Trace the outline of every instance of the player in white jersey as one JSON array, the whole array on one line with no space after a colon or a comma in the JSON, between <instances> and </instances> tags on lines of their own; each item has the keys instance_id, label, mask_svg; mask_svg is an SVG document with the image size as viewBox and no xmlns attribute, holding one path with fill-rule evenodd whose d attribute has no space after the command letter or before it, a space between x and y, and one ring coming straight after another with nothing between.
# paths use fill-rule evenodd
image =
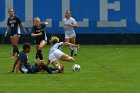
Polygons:
<instances>
[{"instance_id":1,"label":"player in white jersey","mask_svg":"<svg viewBox=\"0 0 140 93\"><path fill-rule=\"evenodd\" d=\"M77 48L79 48L79 45L71 44L73 43L63 42L59 42L59 38L54 36L55 37L51 37L50 43L53 45L50 50L48 57L49 59L47 64L48 66L50 62L55 68L59 69L61 73L64 73L64 67L61 63L60 65L59 59L63 61L74 62L75 60L75 59L69 56L61 51L61 47L65 45L71 46Z\"/></svg>"},{"instance_id":2,"label":"player in white jersey","mask_svg":"<svg viewBox=\"0 0 140 93\"><path fill-rule=\"evenodd\" d=\"M71 17L71 11L67 10L65 16L66 17L63 21L64 23L65 37L65 42L69 42L73 44L75 44L76 40L76 36L75 32L74 27L77 27L77 23L74 18ZM73 47L70 46L71 52L71 56L74 56L72 55L76 56L77 54L77 48Z\"/></svg>"}]
</instances>

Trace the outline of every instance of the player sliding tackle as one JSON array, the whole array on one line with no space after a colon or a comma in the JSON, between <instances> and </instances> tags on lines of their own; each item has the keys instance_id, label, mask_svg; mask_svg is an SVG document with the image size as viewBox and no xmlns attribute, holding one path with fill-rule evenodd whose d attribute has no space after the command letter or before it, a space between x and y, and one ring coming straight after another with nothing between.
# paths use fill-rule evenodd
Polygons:
<instances>
[{"instance_id":1,"label":"player sliding tackle","mask_svg":"<svg viewBox=\"0 0 140 93\"><path fill-rule=\"evenodd\" d=\"M15 62L13 66L13 70L10 72L14 72L14 70L16 70L16 74L18 74L19 70L23 73L25 74L26 73L31 74L36 73L42 70L44 70L50 74L54 74L59 73L61 72L57 69L49 67L42 61L37 62L33 65L30 64L28 60L27 53L29 53L31 49L30 44L26 43L23 45L23 51L20 52L18 57Z\"/></svg>"},{"instance_id":2,"label":"player sliding tackle","mask_svg":"<svg viewBox=\"0 0 140 93\"><path fill-rule=\"evenodd\" d=\"M65 45L70 46L77 48L81 48L79 47L81 46L73 44L66 42L59 42L59 38L54 36L52 38L51 36L50 44L52 44L52 46L49 53L48 57L49 59L47 65L48 66L50 62L55 68L59 69L61 73L64 73L64 67L61 63L60 65L59 59L63 61L74 62L75 60L75 59L69 56L61 51L61 47Z\"/></svg>"}]
</instances>

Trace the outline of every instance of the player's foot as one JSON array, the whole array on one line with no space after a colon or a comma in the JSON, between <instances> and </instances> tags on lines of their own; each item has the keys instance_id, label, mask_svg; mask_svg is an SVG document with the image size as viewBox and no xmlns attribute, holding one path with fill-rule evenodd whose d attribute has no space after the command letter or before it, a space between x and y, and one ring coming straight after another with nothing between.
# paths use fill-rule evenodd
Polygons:
<instances>
[{"instance_id":1,"label":"player's foot","mask_svg":"<svg viewBox=\"0 0 140 93\"><path fill-rule=\"evenodd\" d=\"M12 54L11 53L10 58L15 58L14 54Z\"/></svg>"},{"instance_id":2,"label":"player's foot","mask_svg":"<svg viewBox=\"0 0 140 93\"><path fill-rule=\"evenodd\" d=\"M61 65L61 69L60 73L64 74L64 65Z\"/></svg>"},{"instance_id":3,"label":"player's foot","mask_svg":"<svg viewBox=\"0 0 140 93\"><path fill-rule=\"evenodd\" d=\"M71 56L73 56L73 52L75 51L71 50Z\"/></svg>"},{"instance_id":4,"label":"player's foot","mask_svg":"<svg viewBox=\"0 0 140 93\"><path fill-rule=\"evenodd\" d=\"M74 56L77 56L77 54L74 54Z\"/></svg>"}]
</instances>

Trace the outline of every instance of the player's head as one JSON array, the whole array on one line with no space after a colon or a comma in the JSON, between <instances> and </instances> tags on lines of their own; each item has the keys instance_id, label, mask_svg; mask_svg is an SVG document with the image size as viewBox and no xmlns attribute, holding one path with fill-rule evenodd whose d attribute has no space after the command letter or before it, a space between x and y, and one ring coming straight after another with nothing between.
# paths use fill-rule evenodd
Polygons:
<instances>
[{"instance_id":1,"label":"player's head","mask_svg":"<svg viewBox=\"0 0 140 93\"><path fill-rule=\"evenodd\" d=\"M24 43L23 46L23 51L27 53L29 53L31 48L31 44L29 43Z\"/></svg>"},{"instance_id":2,"label":"player's head","mask_svg":"<svg viewBox=\"0 0 140 93\"><path fill-rule=\"evenodd\" d=\"M59 42L59 38L55 36L52 36L50 40L50 44L54 44Z\"/></svg>"},{"instance_id":3,"label":"player's head","mask_svg":"<svg viewBox=\"0 0 140 93\"><path fill-rule=\"evenodd\" d=\"M9 14L10 17L14 16L14 10L15 9L11 8L8 10Z\"/></svg>"},{"instance_id":4,"label":"player's head","mask_svg":"<svg viewBox=\"0 0 140 93\"><path fill-rule=\"evenodd\" d=\"M70 18L71 16L71 11L69 10L67 10L65 14L66 19L67 18Z\"/></svg>"},{"instance_id":5,"label":"player's head","mask_svg":"<svg viewBox=\"0 0 140 93\"><path fill-rule=\"evenodd\" d=\"M34 23L37 27L38 26L41 24L40 19L41 18L38 17L34 18Z\"/></svg>"}]
</instances>

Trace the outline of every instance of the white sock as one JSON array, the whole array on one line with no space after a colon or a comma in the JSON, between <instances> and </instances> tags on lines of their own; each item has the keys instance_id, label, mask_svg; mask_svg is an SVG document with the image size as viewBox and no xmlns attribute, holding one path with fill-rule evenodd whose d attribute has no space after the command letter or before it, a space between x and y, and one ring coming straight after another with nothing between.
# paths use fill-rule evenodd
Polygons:
<instances>
[{"instance_id":1,"label":"white sock","mask_svg":"<svg viewBox=\"0 0 140 93\"><path fill-rule=\"evenodd\" d=\"M69 46L70 50L73 50L73 47L71 46Z\"/></svg>"},{"instance_id":2,"label":"white sock","mask_svg":"<svg viewBox=\"0 0 140 93\"><path fill-rule=\"evenodd\" d=\"M77 54L77 48L73 48L74 55L75 54Z\"/></svg>"}]
</instances>

